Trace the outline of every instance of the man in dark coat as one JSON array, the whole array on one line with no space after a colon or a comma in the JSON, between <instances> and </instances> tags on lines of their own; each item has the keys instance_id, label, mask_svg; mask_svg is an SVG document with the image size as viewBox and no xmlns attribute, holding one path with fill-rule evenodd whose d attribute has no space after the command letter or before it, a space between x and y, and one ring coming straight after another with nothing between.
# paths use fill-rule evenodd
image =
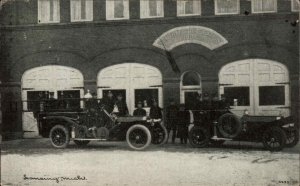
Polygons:
<instances>
[{"instance_id":1,"label":"man in dark coat","mask_svg":"<svg viewBox=\"0 0 300 186\"><path fill-rule=\"evenodd\" d=\"M54 92L50 92L49 95L49 99L47 101L47 105L46 103L47 109L48 110L55 110L56 108L57 101L54 97Z\"/></svg>"},{"instance_id":2,"label":"man in dark coat","mask_svg":"<svg viewBox=\"0 0 300 186\"><path fill-rule=\"evenodd\" d=\"M103 105L104 105L104 107L108 113L111 113L113 111L115 103L115 101L113 97L113 95L111 91L109 91L106 97L101 100L100 104Z\"/></svg>"},{"instance_id":3,"label":"man in dark coat","mask_svg":"<svg viewBox=\"0 0 300 186\"><path fill-rule=\"evenodd\" d=\"M135 111L134 109L133 116L146 116L146 112L145 109L142 108L142 103L140 100L137 105L137 109Z\"/></svg>"},{"instance_id":4,"label":"man in dark coat","mask_svg":"<svg viewBox=\"0 0 300 186\"><path fill-rule=\"evenodd\" d=\"M149 114L151 119L162 119L162 110L158 105L157 101L155 100L153 100L153 104L151 108L150 109L150 114Z\"/></svg>"},{"instance_id":5,"label":"man in dark coat","mask_svg":"<svg viewBox=\"0 0 300 186\"><path fill-rule=\"evenodd\" d=\"M126 103L124 99L123 101L123 97L122 94L120 94L117 96L117 100L116 103L115 103L118 108L119 113L118 111L117 115L120 116L124 116L128 115L128 108Z\"/></svg>"},{"instance_id":6,"label":"man in dark coat","mask_svg":"<svg viewBox=\"0 0 300 186\"><path fill-rule=\"evenodd\" d=\"M168 139L171 131L172 131L172 143L175 143L175 141L177 130L177 125L176 127L177 120L177 116L179 109L177 105L175 103L174 99L170 99L170 104L166 109L166 118L167 126L166 126L168 133Z\"/></svg>"},{"instance_id":7,"label":"man in dark coat","mask_svg":"<svg viewBox=\"0 0 300 186\"><path fill-rule=\"evenodd\" d=\"M188 127L190 122L189 120L190 118L189 113L185 108L183 104L181 105L180 106L179 111L177 115L177 130L178 128L177 136L180 138L181 144L187 144L188 132Z\"/></svg>"}]
</instances>

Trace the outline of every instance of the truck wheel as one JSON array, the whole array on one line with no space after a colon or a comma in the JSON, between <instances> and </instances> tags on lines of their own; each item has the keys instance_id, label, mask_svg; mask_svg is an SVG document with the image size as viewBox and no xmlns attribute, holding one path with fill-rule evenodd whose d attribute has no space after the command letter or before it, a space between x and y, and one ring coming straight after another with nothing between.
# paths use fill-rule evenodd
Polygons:
<instances>
[{"instance_id":1,"label":"truck wheel","mask_svg":"<svg viewBox=\"0 0 300 186\"><path fill-rule=\"evenodd\" d=\"M293 128L287 129L286 132L287 139L286 143L286 147L294 147L299 141L299 129L298 129L294 127Z\"/></svg>"},{"instance_id":2,"label":"truck wheel","mask_svg":"<svg viewBox=\"0 0 300 186\"><path fill-rule=\"evenodd\" d=\"M205 128L197 126L192 128L189 133L189 141L193 148L194 147L199 148L206 147L209 143L210 139L210 135L208 131Z\"/></svg>"},{"instance_id":3,"label":"truck wheel","mask_svg":"<svg viewBox=\"0 0 300 186\"><path fill-rule=\"evenodd\" d=\"M135 150L142 150L149 146L151 142L151 134L148 128L142 125L137 124L139 125L134 125L129 128L126 134L126 140L129 146L130 147Z\"/></svg>"},{"instance_id":4,"label":"truck wheel","mask_svg":"<svg viewBox=\"0 0 300 186\"><path fill-rule=\"evenodd\" d=\"M240 119L235 115L231 113L228 113L221 115L218 121L218 129L222 136L226 138L232 138L236 137L240 133L242 129L242 125Z\"/></svg>"},{"instance_id":5,"label":"truck wheel","mask_svg":"<svg viewBox=\"0 0 300 186\"><path fill-rule=\"evenodd\" d=\"M66 148L70 141L70 135L68 130L65 126L59 125L55 125L50 131L49 137L53 146L57 148Z\"/></svg>"},{"instance_id":6,"label":"truck wheel","mask_svg":"<svg viewBox=\"0 0 300 186\"><path fill-rule=\"evenodd\" d=\"M74 142L77 146L82 147L86 146L90 141L88 140L74 140Z\"/></svg>"},{"instance_id":7,"label":"truck wheel","mask_svg":"<svg viewBox=\"0 0 300 186\"><path fill-rule=\"evenodd\" d=\"M266 129L263 134L262 139L263 144L265 148L271 151L278 151L282 150L285 146L286 144L286 140L287 138L285 133L281 128L277 127L271 127L267 129Z\"/></svg>"},{"instance_id":8,"label":"truck wheel","mask_svg":"<svg viewBox=\"0 0 300 186\"><path fill-rule=\"evenodd\" d=\"M165 126L159 124L159 126L155 127L152 132L152 144L159 145L165 144L168 138L167 134L168 136L167 130Z\"/></svg>"}]
</instances>

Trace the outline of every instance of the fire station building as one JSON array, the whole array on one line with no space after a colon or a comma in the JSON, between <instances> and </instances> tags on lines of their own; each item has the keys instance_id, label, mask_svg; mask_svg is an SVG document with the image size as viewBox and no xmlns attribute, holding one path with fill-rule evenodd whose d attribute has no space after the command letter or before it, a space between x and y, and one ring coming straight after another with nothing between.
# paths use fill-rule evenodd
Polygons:
<instances>
[{"instance_id":1,"label":"fire station building","mask_svg":"<svg viewBox=\"0 0 300 186\"><path fill-rule=\"evenodd\" d=\"M208 93L211 97L224 95L231 104L234 113L242 115L246 108L251 115L268 115L299 116L300 95L299 90L299 6L296 0L100 0L29 0L9 1L1 1L0 19L1 45L0 75L1 103L1 124L2 132L6 138L15 137L33 137L38 136L37 124L33 114L30 102L40 96L47 98L51 92L55 98L65 97L82 98L88 89L101 99L109 90L116 94L123 94L131 114L139 101L143 101L144 107L150 106L152 99L156 99L162 108L167 106L170 98L174 98L177 103L189 103L194 101L195 94Z\"/></svg>"}]
</instances>

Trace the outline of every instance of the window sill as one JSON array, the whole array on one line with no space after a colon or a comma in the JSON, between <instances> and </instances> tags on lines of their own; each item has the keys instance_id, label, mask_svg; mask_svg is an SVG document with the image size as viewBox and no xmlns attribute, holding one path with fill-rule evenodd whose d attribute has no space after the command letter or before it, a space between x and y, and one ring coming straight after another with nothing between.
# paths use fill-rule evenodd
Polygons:
<instances>
[{"instance_id":1,"label":"window sill","mask_svg":"<svg viewBox=\"0 0 300 186\"><path fill-rule=\"evenodd\" d=\"M190 17L197 16L201 16L201 13L197 14L177 14L177 17Z\"/></svg>"}]
</instances>

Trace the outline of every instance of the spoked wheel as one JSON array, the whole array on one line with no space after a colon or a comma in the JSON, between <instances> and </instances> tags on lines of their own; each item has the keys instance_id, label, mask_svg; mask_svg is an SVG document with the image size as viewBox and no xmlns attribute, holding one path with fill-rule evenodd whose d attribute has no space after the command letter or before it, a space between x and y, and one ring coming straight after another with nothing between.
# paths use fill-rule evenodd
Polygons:
<instances>
[{"instance_id":1,"label":"spoked wheel","mask_svg":"<svg viewBox=\"0 0 300 186\"><path fill-rule=\"evenodd\" d=\"M83 147L87 145L90 141L88 140L74 140L74 143L78 146Z\"/></svg>"},{"instance_id":2,"label":"spoked wheel","mask_svg":"<svg viewBox=\"0 0 300 186\"><path fill-rule=\"evenodd\" d=\"M194 127L190 130L189 135L189 141L192 146L198 148L204 147L208 145L209 143L209 137L210 139L209 133L205 128L201 127Z\"/></svg>"},{"instance_id":3,"label":"spoked wheel","mask_svg":"<svg viewBox=\"0 0 300 186\"><path fill-rule=\"evenodd\" d=\"M292 128L287 129L286 133L287 139L286 143L286 147L294 147L296 144L297 146L297 144L299 140L299 129L298 129L294 127Z\"/></svg>"},{"instance_id":4,"label":"spoked wheel","mask_svg":"<svg viewBox=\"0 0 300 186\"><path fill-rule=\"evenodd\" d=\"M273 127L266 129L266 130L263 134L262 138L263 144L265 148L271 151L278 151L282 150L285 146L286 144L286 140L287 138L285 133L281 128L277 127Z\"/></svg>"},{"instance_id":5,"label":"spoked wheel","mask_svg":"<svg viewBox=\"0 0 300 186\"><path fill-rule=\"evenodd\" d=\"M142 150L149 146L151 142L151 134L148 128L142 125L132 125L128 130L126 134L126 140L128 144L132 149L137 150Z\"/></svg>"},{"instance_id":6,"label":"spoked wheel","mask_svg":"<svg viewBox=\"0 0 300 186\"><path fill-rule=\"evenodd\" d=\"M52 145L57 148L64 148L69 144L70 138L69 132L66 127L65 127L61 125L57 125L53 127L50 132L50 135L49 135Z\"/></svg>"},{"instance_id":7,"label":"spoked wheel","mask_svg":"<svg viewBox=\"0 0 300 186\"><path fill-rule=\"evenodd\" d=\"M223 115L219 118L218 125L218 127L219 131L223 137L228 138L233 138L235 137L239 134L242 129L242 127L240 119L235 115L231 113L227 113Z\"/></svg>"},{"instance_id":8,"label":"spoked wheel","mask_svg":"<svg viewBox=\"0 0 300 186\"><path fill-rule=\"evenodd\" d=\"M168 138L168 137L167 134L168 136L167 129L165 128L166 127L160 124L156 124L158 125L152 130L152 144L159 145L165 144Z\"/></svg>"}]
</instances>

